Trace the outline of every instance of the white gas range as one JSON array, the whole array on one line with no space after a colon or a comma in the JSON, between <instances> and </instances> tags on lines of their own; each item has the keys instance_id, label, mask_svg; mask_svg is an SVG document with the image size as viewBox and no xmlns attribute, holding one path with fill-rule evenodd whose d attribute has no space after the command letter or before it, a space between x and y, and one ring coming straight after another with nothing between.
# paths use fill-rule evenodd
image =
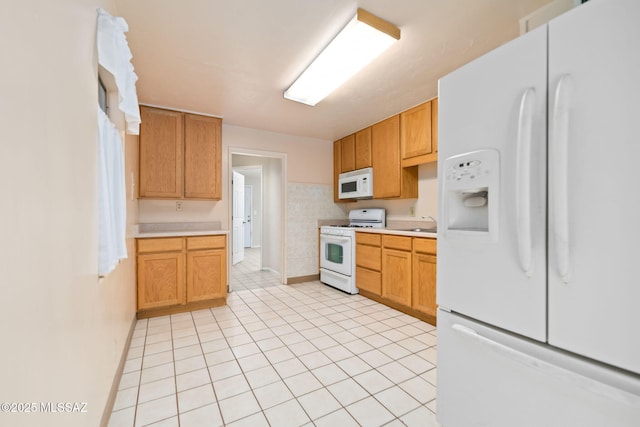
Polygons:
<instances>
[{"instance_id":1,"label":"white gas range","mask_svg":"<svg viewBox=\"0 0 640 427\"><path fill-rule=\"evenodd\" d=\"M357 228L385 228L386 210L381 208L372 208L368 209L356 209L349 212L350 225L338 226L322 226L320 230L320 281L350 294L357 294L358 290L356 286L355 249L356 245L355 238L355 232Z\"/></svg>"}]
</instances>

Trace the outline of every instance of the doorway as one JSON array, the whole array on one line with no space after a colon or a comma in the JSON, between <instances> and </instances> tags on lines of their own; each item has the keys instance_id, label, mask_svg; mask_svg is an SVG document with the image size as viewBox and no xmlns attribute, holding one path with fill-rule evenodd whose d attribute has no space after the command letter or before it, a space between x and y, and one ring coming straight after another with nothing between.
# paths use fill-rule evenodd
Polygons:
<instances>
[{"instance_id":1,"label":"doorway","mask_svg":"<svg viewBox=\"0 0 640 427\"><path fill-rule=\"evenodd\" d=\"M284 257L285 201L285 181L286 154L253 151L230 148L230 174L232 178L231 191L232 198L231 209L232 235L230 239L233 243L233 260L230 272L230 290L260 289L286 283L285 261ZM242 190L236 184L243 181Z\"/></svg>"}]
</instances>

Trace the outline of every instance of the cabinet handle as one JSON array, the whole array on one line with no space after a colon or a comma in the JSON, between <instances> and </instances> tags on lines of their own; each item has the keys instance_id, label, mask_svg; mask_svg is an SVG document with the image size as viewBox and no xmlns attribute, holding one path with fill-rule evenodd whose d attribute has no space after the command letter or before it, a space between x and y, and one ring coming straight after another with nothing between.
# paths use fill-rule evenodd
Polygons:
<instances>
[{"instance_id":1,"label":"cabinet handle","mask_svg":"<svg viewBox=\"0 0 640 427\"><path fill-rule=\"evenodd\" d=\"M570 254L569 218L568 197L568 152L571 96L572 85L570 75L566 74L561 76L555 90L553 113L553 121L551 130L549 147L550 153L549 160L550 190L550 211L553 222L552 230L554 237L558 273L563 283L569 283L571 277Z\"/></svg>"},{"instance_id":2,"label":"cabinet handle","mask_svg":"<svg viewBox=\"0 0 640 427\"><path fill-rule=\"evenodd\" d=\"M536 90L530 86L524 93L521 100L518 123L516 173L516 221L518 249L520 264L525 274L529 277L533 277L532 250L531 209L531 147Z\"/></svg>"}]
</instances>

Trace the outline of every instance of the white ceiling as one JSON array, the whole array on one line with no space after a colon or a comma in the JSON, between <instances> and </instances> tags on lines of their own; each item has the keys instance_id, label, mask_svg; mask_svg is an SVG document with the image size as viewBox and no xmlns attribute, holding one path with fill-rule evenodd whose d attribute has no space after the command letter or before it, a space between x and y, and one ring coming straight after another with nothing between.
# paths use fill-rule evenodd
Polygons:
<instances>
[{"instance_id":1,"label":"white ceiling","mask_svg":"<svg viewBox=\"0 0 640 427\"><path fill-rule=\"evenodd\" d=\"M133 63L138 76L137 89L141 103L220 116L228 124L296 135L334 140L436 96L438 78L518 35L520 19L551 0L224 0L116 0L117 9L114 14L124 17L129 25L128 39L133 55ZM401 30L401 39L370 65L314 107L283 99L283 92L355 13L358 6L398 26Z\"/></svg>"}]
</instances>

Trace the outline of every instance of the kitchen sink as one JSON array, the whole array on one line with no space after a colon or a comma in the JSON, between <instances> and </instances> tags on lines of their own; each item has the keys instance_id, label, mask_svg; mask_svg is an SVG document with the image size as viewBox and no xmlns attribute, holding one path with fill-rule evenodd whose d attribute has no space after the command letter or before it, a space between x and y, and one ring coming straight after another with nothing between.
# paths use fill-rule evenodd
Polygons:
<instances>
[{"instance_id":1,"label":"kitchen sink","mask_svg":"<svg viewBox=\"0 0 640 427\"><path fill-rule=\"evenodd\" d=\"M399 231L417 232L436 233L437 233L437 228L409 228L405 229L394 229L392 230Z\"/></svg>"}]
</instances>

